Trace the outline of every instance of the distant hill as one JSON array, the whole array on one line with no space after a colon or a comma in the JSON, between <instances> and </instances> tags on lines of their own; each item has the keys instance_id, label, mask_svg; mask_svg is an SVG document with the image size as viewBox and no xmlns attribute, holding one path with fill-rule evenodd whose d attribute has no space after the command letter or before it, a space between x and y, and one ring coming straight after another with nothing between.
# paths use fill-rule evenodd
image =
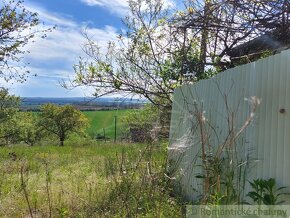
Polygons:
<instances>
[{"instance_id":1,"label":"distant hill","mask_svg":"<svg viewBox=\"0 0 290 218\"><path fill-rule=\"evenodd\" d=\"M45 104L50 103L58 105L73 105L77 108L84 111L103 110L123 109L127 109L140 108L149 101L142 99L120 98L92 98L94 97L88 98L77 97L65 98L61 98L39 97L25 97L21 99L21 105L20 107L22 111L35 111L39 110L41 105Z\"/></svg>"}]
</instances>

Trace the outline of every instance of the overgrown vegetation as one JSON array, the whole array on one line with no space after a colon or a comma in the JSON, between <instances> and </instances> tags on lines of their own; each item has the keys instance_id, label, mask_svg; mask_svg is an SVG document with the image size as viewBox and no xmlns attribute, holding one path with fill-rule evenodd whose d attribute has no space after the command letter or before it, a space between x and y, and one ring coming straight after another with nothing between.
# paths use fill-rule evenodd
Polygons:
<instances>
[{"instance_id":1,"label":"overgrown vegetation","mask_svg":"<svg viewBox=\"0 0 290 218\"><path fill-rule=\"evenodd\" d=\"M169 154L172 157L169 166L169 175L181 180L185 177L194 177L198 185L193 186L196 192L197 204L211 204L215 205L226 204L242 204L245 196L245 192L246 179L249 174L249 170L252 160L245 144L241 137L248 127L253 121L256 110L260 103L259 99L255 97L248 99L250 105L250 109L243 123L236 124L238 107L230 108L227 94L219 93L223 96L226 112L226 128L222 134L218 132L219 123L215 124L208 118L206 117L202 103L195 101L192 103L187 99L185 99L186 110L188 111L187 116L191 117L189 131L184 137L184 141L180 141L181 145L173 145ZM185 161L183 158L188 149L194 149L192 156L185 164L184 168L180 164ZM183 151L180 146L186 147Z\"/></svg>"},{"instance_id":2,"label":"overgrown vegetation","mask_svg":"<svg viewBox=\"0 0 290 218\"><path fill-rule=\"evenodd\" d=\"M2 97L0 111L2 137L7 146L1 148L0 155L0 199L3 209L0 216L21 217L110 217L180 217L182 213L182 203L172 196L171 182L165 174L167 159L166 144L152 144L153 140L148 144L98 144L96 140L85 137L84 132L87 122L85 115L71 106L59 106L50 104L44 105L39 113L19 112L19 98L9 94L7 89L2 89L0 93ZM140 122L149 124L158 118L158 114L149 106L139 112L133 110L132 114L144 114L143 118L137 116ZM129 117L134 117L126 110L123 114ZM18 144L19 143L25 143L31 147ZM150 119L147 114L153 115ZM57 143L64 146L55 146Z\"/></svg>"},{"instance_id":3,"label":"overgrown vegetation","mask_svg":"<svg viewBox=\"0 0 290 218\"><path fill-rule=\"evenodd\" d=\"M40 113L20 112L19 110L20 98L13 95L10 95L7 89L1 88L0 91L0 141L1 145L5 145L14 144L22 142L32 146L43 139L57 137L59 141L59 145L64 145L64 141L73 133L76 133L85 137L85 133L84 132L88 124L88 120L82 112L69 105L61 106L50 104L43 105Z\"/></svg>"},{"instance_id":4,"label":"overgrown vegetation","mask_svg":"<svg viewBox=\"0 0 290 218\"><path fill-rule=\"evenodd\" d=\"M13 95L9 95L9 94L8 90L0 87L0 124L1 122L0 131L0 145L7 144L11 141L11 142L15 142L17 139L19 135L18 122L16 118L16 116L18 112L19 102L19 98Z\"/></svg>"},{"instance_id":5,"label":"overgrown vegetation","mask_svg":"<svg viewBox=\"0 0 290 218\"><path fill-rule=\"evenodd\" d=\"M87 43L84 49L89 59L82 59L75 67L76 77L72 84L76 86L83 85L96 87L96 96L115 93L128 93L146 97L152 104L140 110L132 111L121 119L125 124L118 127L126 129L133 142L145 142L149 144L103 145L85 137L84 131L88 122L83 114L71 106L44 105L40 114L24 113L19 112L19 98L9 94L7 89L0 88L0 145L10 145L0 149L0 199L1 205L0 216L23 217L181 217L183 205L171 185L171 177L178 180L178 163L168 162L165 145L157 145L158 139L168 137L170 111L172 102L172 94L175 88L207 78L234 65L251 61L248 57L232 60L230 54L234 47L272 30L288 33L288 16L289 4L285 1L271 1L257 0L248 5L246 1L186 1L185 11L172 11L160 1L150 0L129 0L130 14L123 20L126 27L123 35L118 35L118 42L109 42L105 55L101 53L102 49L87 35ZM229 109L225 96L228 130L227 135L220 141L211 138L216 134L216 129L205 116L202 104L187 105L193 120L187 140L197 137L192 146L198 147L195 163L191 162L187 167L198 167L200 172L195 175L195 179L200 181L199 204L242 204L249 162L248 153L243 153L243 142L238 141L241 135L253 120L255 111L260 101L256 98L249 99L251 109L244 123L237 128L234 123L236 114ZM0 39L3 45L0 51L0 79L24 81L27 72L21 73L11 63L16 62L20 63L23 48L35 35L34 27L38 25L37 15L26 10L21 1L3 1L0 12ZM282 187L277 189L273 178L267 181L262 179L251 182L253 190L248 195L256 204L279 204ZM97 132L102 127L104 140L112 133L117 124L106 133L104 126L98 125ZM94 126L87 130L92 138L100 137L94 132L97 125L94 120ZM50 146L56 137L60 146ZM33 147L14 145L23 142ZM269 54L263 52L258 57ZM109 122L113 125L111 116ZM282 22L275 22L281 18ZM41 144L46 146L33 146Z\"/></svg>"},{"instance_id":6,"label":"overgrown vegetation","mask_svg":"<svg viewBox=\"0 0 290 218\"><path fill-rule=\"evenodd\" d=\"M128 136L132 142L149 142L156 141L168 138L169 134L170 119L171 111L166 108L161 109L151 104L147 104L142 109L136 110L131 110L123 117L122 122L126 125L127 129L126 132Z\"/></svg>"},{"instance_id":7,"label":"overgrown vegetation","mask_svg":"<svg viewBox=\"0 0 290 218\"><path fill-rule=\"evenodd\" d=\"M16 146L9 148L1 148L0 155L0 167L1 171L0 180L0 195L1 207L0 216L17 217L100 217L182 217L182 206L175 198L171 197L171 186L164 173L167 155L165 145L159 146L131 144L98 144L91 142L90 146L67 146L63 147L49 146L41 147L37 146L33 147Z\"/></svg>"},{"instance_id":8,"label":"overgrown vegetation","mask_svg":"<svg viewBox=\"0 0 290 218\"><path fill-rule=\"evenodd\" d=\"M290 193L284 192L282 191L285 191L286 187L276 187L276 182L274 178L271 178L267 180L265 179L255 179L251 182L250 183L251 187L253 190L248 193L247 196L251 199L254 204L260 205L264 204L265 205L278 205L284 203L283 197L290 194Z\"/></svg>"}]
</instances>

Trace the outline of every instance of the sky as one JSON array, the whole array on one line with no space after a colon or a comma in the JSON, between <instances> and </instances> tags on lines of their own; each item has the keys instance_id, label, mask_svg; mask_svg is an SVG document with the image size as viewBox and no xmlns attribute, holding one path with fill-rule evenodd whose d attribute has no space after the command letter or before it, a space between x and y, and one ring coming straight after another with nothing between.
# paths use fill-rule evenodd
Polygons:
<instances>
[{"instance_id":1,"label":"sky","mask_svg":"<svg viewBox=\"0 0 290 218\"><path fill-rule=\"evenodd\" d=\"M60 84L62 80L68 80L74 77L73 65L77 63L80 56L84 56L82 46L85 41L82 32L86 29L99 45L105 45L111 40L115 40L124 27L122 23L121 18L128 14L128 5L127 0L25 0L24 4L27 9L32 12L37 12L40 20L42 24L37 28L48 28L56 25L56 29L48 33L46 39L36 38L34 43L27 44L27 48L30 53L25 55L24 61L30 63L28 67L32 74L37 74L37 77L29 77L25 83L21 84L6 84L11 93L23 97L76 97L91 96L93 90L86 87L82 87L71 90L64 89ZM174 0L164 0L167 4L174 5Z\"/></svg>"}]
</instances>

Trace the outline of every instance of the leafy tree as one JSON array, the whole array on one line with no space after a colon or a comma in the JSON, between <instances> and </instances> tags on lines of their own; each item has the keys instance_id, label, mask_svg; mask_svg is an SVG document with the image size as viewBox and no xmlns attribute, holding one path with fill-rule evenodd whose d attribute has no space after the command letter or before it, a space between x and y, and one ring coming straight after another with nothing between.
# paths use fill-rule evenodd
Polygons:
<instances>
[{"instance_id":1,"label":"leafy tree","mask_svg":"<svg viewBox=\"0 0 290 218\"><path fill-rule=\"evenodd\" d=\"M5 121L1 123L0 132L0 143L3 145L9 145L10 143L14 144L20 141L19 134L20 134L19 121L17 118L17 113L13 114L14 115L9 114L9 118L5 120Z\"/></svg>"},{"instance_id":2,"label":"leafy tree","mask_svg":"<svg viewBox=\"0 0 290 218\"><path fill-rule=\"evenodd\" d=\"M41 130L38 125L38 117L32 113L26 112L20 112L19 110L20 98L14 95L10 95L8 89L1 88L0 91L0 143L2 144L17 143L22 141L32 146L33 145L42 138L43 134Z\"/></svg>"},{"instance_id":3,"label":"leafy tree","mask_svg":"<svg viewBox=\"0 0 290 218\"><path fill-rule=\"evenodd\" d=\"M119 35L115 42L109 42L105 52L87 35L87 43L84 48L88 58L82 58L79 63L75 66L76 78L73 82L74 85L85 85L94 87L96 90L96 96L100 96L111 93L129 93L143 96L154 104L163 106L170 105L172 101L172 94L175 88L183 84L192 82L205 77L205 73L201 74L197 77L196 71L199 71L195 64L199 62L199 54L196 48L197 44L195 38L191 37L189 31L181 31L177 28L171 25L169 21L172 10L164 5L162 1L150 0L129 0L130 12L128 16L123 20L126 27L126 33Z\"/></svg>"},{"instance_id":4,"label":"leafy tree","mask_svg":"<svg viewBox=\"0 0 290 218\"><path fill-rule=\"evenodd\" d=\"M81 133L87 125L89 120L84 116L82 112L69 105L63 106L59 106L52 104L47 104L41 107L40 119L39 124L42 129L53 135L57 136L59 140L60 146L63 146L65 141L70 133Z\"/></svg>"},{"instance_id":5,"label":"leafy tree","mask_svg":"<svg viewBox=\"0 0 290 218\"><path fill-rule=\"evenodd\" d=\"M36 145L34 144L38 142L44 137L44 133L42 130L39 125L39 119L37 115L30 112L19 112L17 117L19 121L18 127L19 129L19 139L27 144L31 146Z\"/></svg>"},{"instance_id":6,"label":"leafy tree","mask_svg":"<svg viewBox=\"0 0 290 218\"><path fill-rule=\"evenodd\" d=\"M3 111L9 109L18 109L19 107L20 102L20 98L15 96L16 95L10 95L8 89L2 88L0 86L0 111Z\"/></svg>"},{"instance_id":7,"label":"leafy tree","mask_svg":"<svg viewBox=\"0 0 290 218\"><path fill-rule=\"evenodd\" d=\"M20 101L19 97L14 96L9 94L8 89L0 88L0 140L2 139L3 140L4 138L6 144L10 142L11 141L15 141L16 137L18 134L18 130L17 126L18 122L16 118L16 115L19 109L19 105Z\"/></svg>"},{"instance_id":8,"label":"leafy tree","mask_svg":"<svg viewBox=\"0 0 290 218\"><path fill-rule=\"evenodd\" d=\"M280 42L289 43L287 36L289 34L290 20L289 18L290 6L289 0L252 0L249 5L249 0L209 0L197 1L191 0L186 2L186 9L181 13L177 13L173 20L173 25L178 26L182 29L186 29L192 32L193 36L199 39L200 49L200 59L202 68L201 72L208 67L212 66L222 70L233 67L233 60L229 59L229 55L233 48L265 34L275 34L269 43L276 43L275 40ZM263 50L255 52L262 54Z\"/></svg>"},{"instance_id":9,"label":"leafy tree","mask_svg":"<svg viewBox=\"0 0 290 218\"><path fill-rule=\"evenodd\" d=\"M48 29L41 31L36 30L35 28L39 23L38 19L37 14L29 11L24 7L22 0L1 0L0 9L0 42L1 40L0 49L0 78L4 79L7 81L13 79L21 82L25 80L26 76L29 71L23 68L26 68L25 64L21 63L22 55L27 52L24 47L28 43L32 41L36 34L41 33L43 38L47 32L52 30Z\"/></svg>"},{"instance_id":10,"label":"leafy tree","mask_svg":"<svg viewBox=\"0 0 290 218\"><path fill-rule=\"evenodd\" d=\"M75 65L76 78L73 82L74 86L83 85L95 87L97 96L113 93L131 93L143 96L156 105L169 106L172 101L172 94L175 88L183 84L192 83L200 79L208 78L221 71L245 62L246 58L235 62L230 55L232 49L255 38L274 31L280 40L288 41L290 21L289 15L290 7L289 0L254 0L249 4L249 0L194 0L184 1L185 9L179 11L164 7L161 0L129 0L130 12L124 20L126 33L118 35L118 40L109 43L106 52L88 34L85 49L87 56L81 59L79 64Z\"/></svg>"}]
</instances>

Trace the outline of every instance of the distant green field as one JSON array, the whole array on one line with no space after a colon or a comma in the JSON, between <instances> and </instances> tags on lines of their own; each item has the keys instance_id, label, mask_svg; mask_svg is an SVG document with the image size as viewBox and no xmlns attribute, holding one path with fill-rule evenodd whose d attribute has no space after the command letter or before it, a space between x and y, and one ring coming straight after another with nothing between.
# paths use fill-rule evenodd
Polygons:
<instances>
[{"instance_id":1,"label":"distant green field","mask_svg":"<svg viewBox=\"0 0 290 218\"><path fill-rule=\"evenodd\" d=\"M107 111L87 111L83 112L90 122L90 126L87 130L87 132L91 137L95 137L98 134L103 135L105 130L106 137L108 137L112 139L114 138L114 118L116 115L117 119L117 135L118 139L125 131L126 127L121 121L121 118L125 116L130 110L109 110Z\"/></svg>"}]
</instances>

